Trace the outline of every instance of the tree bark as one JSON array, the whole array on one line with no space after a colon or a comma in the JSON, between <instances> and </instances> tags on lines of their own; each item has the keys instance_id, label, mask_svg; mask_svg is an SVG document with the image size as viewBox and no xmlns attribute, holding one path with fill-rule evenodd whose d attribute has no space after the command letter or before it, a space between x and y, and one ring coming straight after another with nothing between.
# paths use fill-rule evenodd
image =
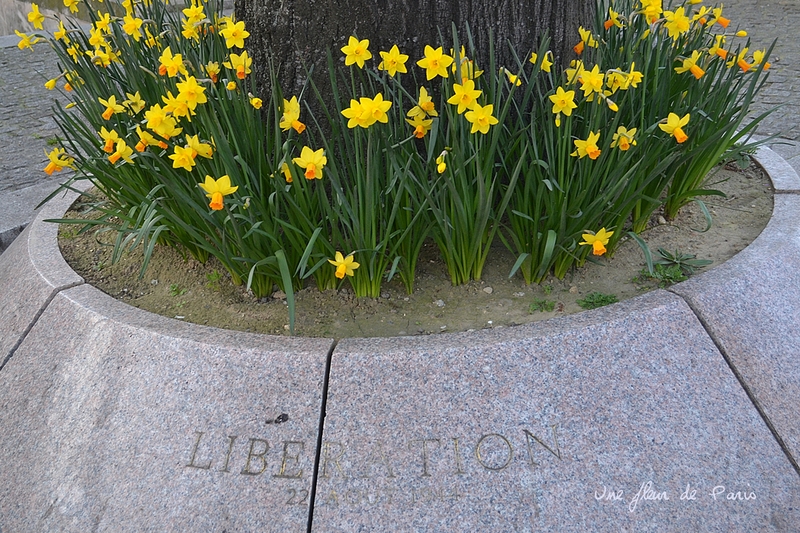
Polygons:
<instances>
[{"instance_id":1,"label":"tree bark","mask_svg":"<svg viewBox=\"0 0 800 533\"><path fill-rule=\"evenodd\" d=\"M498 66L505 66L512 70L517 67L507 43L514 47L521 61L527 60L536 49L542 36L547 33L552 41L550 47L557 59L568 60L572 55L571 47L579 41L578 25L587 25L593 15L594 0L234 0L237 19L244 20L251 35L245 44L254 60L256 80L260 87L268 87L268 57L272 60L285 95L297 94L305 82L307 66L324 72L327 50L331 50L335 59L341 58L340 48L346 44L349 36L370 40L370 48L376 66L380 61L379 50L388 51L394 43L409 57L408 70L423 56L424 46L429 44L436 48L443 42L446 53L452 41L451 28L455 23L461 42L466 42L468 26L473 36L478 68L487 68L490 40L493 39ZM326 76L314 75L315 82L319 82Z\"/></svg>"}]
</instances>

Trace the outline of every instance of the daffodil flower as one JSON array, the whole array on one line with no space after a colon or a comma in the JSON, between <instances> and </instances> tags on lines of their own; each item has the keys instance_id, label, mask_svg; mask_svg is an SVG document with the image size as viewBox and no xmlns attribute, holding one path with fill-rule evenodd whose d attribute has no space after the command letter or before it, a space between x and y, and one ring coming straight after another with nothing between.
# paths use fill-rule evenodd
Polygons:
<instances>
[{"instance_id":1,"label":"daffodil flower","mask_svg":"<svg viewBox=\"0 0 800 533\"><path fill-rule=\"evenodd\" d=\"M665 21L664 26L667 30L669 36L676 40L681 35L689 30L690 23L690 19L685 15L685 11L683 5L674 11L664 11L664 17Z\"/></svg>"},{"instance_id":2,"label":"daffodil flower","mask_svg":"<svg viewBox=\"0 0 800 533\"><path fill-rule=\"evenodd\" d=\"M140 94L138 90L135 94L126 93L127 99L123 101L123 105L129 109L133 114L136 114L143 110L146 104Z\"/></svg>"},{"instance_id":3,"label":"daffodil flower","mask_svg":"<svg viewBox=\"0 0 800 533\"><path fill-rule=\"evenodd\" d=\"M49 160L48 165L43 169L46 174L50 175L54 172L59 172L65 167L72 167L73 169L74 158L67 156L63 148L54 148L51 152L46 154Z\"/></svg>"},{"instance_id":4,"label":"daffodil flower","mask_svg":"<svg viewBox=\"0 0 800 533\"><path fill-rule=\"evenodd\" d=\"M447 154L447 150L443 150L440 154L436 159L437 171L440 174L444 173L447 167L445 160Z\"/></svg>"},{"instance_id":5,"label":"daffodil flower","mask_svg":"<svg viewBox=\"0 0 800 533\"><path fill-rule=\"evenodd\" d=\"M245 23L242 21L231 24L227 24L226 27L219 32L226 40L226 47L229 49L235 47L240 48L244 48L244 40L251 34L245 30Z\"/></svg>"},{"instance_id":6,"label":"daffodil flower","mask_svg":"<svg viewBox=\"0 0 800 533\"><path fill-rule=\"evenodd\" d=\"M424 57L417 62L417 65L426 70L426 77L428 81L438 76L448 78L447 68L453 63L453 58L443 53L442 47L438 47L437 49L433 49L430 45L426 45L424 51Z\"/></svg>"},{"instance_id":7,"label":"daffodil flower","mask_svg":"<svg viewBox=\"0 0 800 533\"><path fill-rule=\"evenodd\" d=\"M577 105L574 100L575 90L565 91L560 85L556 90L555 94L549 96L550 101L553 103L552 111L556 116L556 127L560 126L560 116L562 113L566 116L571 116L573 109L577 108Z\"/></svg>"},{"instance_id":8,"label":"daffodil flower","mask_svg":"<svg viewBox=\"0 0 800 533\"><path fill-rule=\"evenodd\" d=\"M584 157L588 155L590 159L595 160L599 157L601 151L597 145L599 140L600 132L595 133L590 131L587 140L581 140L580 139L573 141L577 149L570 156L576 156L582 159Z\"/></svg>"},{"instance_id":9,"label":"daffodil flower","mask_svg":"<svg viewBox=\"0 0 800 533\"><path fill-rule=\"evenodd\" d=\"M167 75L170 77L175 77L179 73L186 75L188 74L183 62L182 54L175 54L173 55L169 46L167 46L162 52L161 56L159 58L160 63L159 68L159 75Z\"/></svg>"},{"instance_id":10,"label":"daffodil flower","mask_svg":"<svg viewBox=\"0 0 800 533\"><path fill-rule=\"evenodd\" d=\"M551 72L551 68L553 63L552 58L552 52L547 51L542 58L542 62L540 68L543 71L548 73ZM538 57L537 53L533 52L529 61L535 65L538 61Z\"/></svg>"},{"instance_id":11,"label":"daffodil flower","mask_svg":"<svg viewBox=\"0 0 800 533\"><path fill-rule=\"evenodd\" d=\"M632 128L629 130L623 126L619 126L617 132L612 135L612 141L610 145L611 149L617 147L622 151L627 151L632 146L637 144L634 138L638 128Z\"/></svg>"},{"instance_id":12,"label":"daffodil flower","mask_svg":"<svg viewBox=\"0 0 800 533\"><path fill-rule=\"evenodd\" d=\"M199 84L194 76L189 76L183 81L176 83L176 87L179 91L178 98L186 102L187 105L190 110L194 110L197 105L207 103L207 98L204 93L206 89Z\"/></svg>"},{"instance_id":13,"label":"daffodil flower","mask_svg":"<svg viewBox=\"0 0 800 533\"><path fill-rule=\"evenodd\" d=\"M596 92L601 93L604 81L604 74L599 72L599 66L595 65L591 71L583 70L579 80L581 83L581 88L584 92L584 98Z\"/></svg>"},{"instance_id":14,"label":"daffodil flower","mask_svg":"<svg viewBox=\"0 0 800 533\"><path fill-rule=\"evenodd\" d=\"M675 72L680 74L689 71L696 79L700 79L706 72L696 63L701 60L701 53L698 51L693 51L691 57L683 59L681 67L675 67Z\"/></svg>"},{"instance_id":15,"label":"daffodil flower","mask_svg":"<svg viewBox=\"0 0 800 533\"><path fill-rule=\"evenodd\" d=\"M413 134L416 138L420 139L424 137L431 128L433 120L424 118L424 115L415 115L414 117L406 120L409 124L415 128Z\"/></svg>"},{"instance_id":16,"label":"daffodil flower","mask_svg":"<svg viewBox=\"0 0 800 533\"><path fill-rule=\"evenodd\" d=\"M351 253L345 258L341 252L336 251L335 255L335 259L329 259L328 262L336 267L335 275L338 279L342 279L346 276L353 276L355 270L361 265L354 261L354 255Z\"/></svg>"},{"instance_id":17,"label":"daffodil flower","mask_svg":"<svg viewBox=\"0 0 800 533\"><path fill-rule=\"evenodd\" d=\"M191 136L187 135L185 136L186 142L186 147L191 149L193 158L199 155L207 159L212 158L213 150L211 144L200 142L198 135Z\"/></svg>"},{"instance_id":18,"label":"daffodil flower","mask_svg":"<svg viewBox=\"0 0 800 533\"><path fill-rule=\"evenodd\" d=\"M251 73L252 58L249 57L247 51L243 51L242 54L230 54L229 61L223 63L224 67L234 70L236 73L236 77L241 80L245 79L247 75Z\"/></svg>"},{"instance_id":19,"label":"daffodil flower","mask_svg":"<svg viewBox=\"0 0 800 533\"><path fill-rule=\"evenodd\" d=\"M323 175L322 169L327 162L327 158L324 154L324 149L321 148L315 151L308 146L304 146L299 157L294 158L292 162L305 169L305 174L306 179L322 179Z\"/></svg>"},{"instance_id":20,"label":"daffodil flower","mask_svg":"<svg viewBox=\"0 0 800 533\"><path fill-rule=\"evenodd\" d=\"M42 24L44 20L44 15L40 12L37 4L33 3L32 2L31 7L32 11L27 14L28 21L32 23L35 29L43 30Z\"/></svg>"},{"instance_id":21,"label":"daffodil flower","mask_svg":"<svg viewBox=\"0 0 800 533\"><path fill-rule=\"evenodd\" d=\"M377 68L380 70L386 70L390 77L394 77L396 73L408 73L405 64L409 57L407 54L401 54L397 45L393 45L391 49L387 52L381 50L380 54L382 61Z\"/></svg>"},{"instance_id":22,"label":"daffodil flower","mask_svg":"<svg viewBox=\"0 0 800 533\"><path fill-rule=\"evenodd\" d=\"M63 0L63 2L64 6L68 8L71 13L77 13L79 9L78 8L78 1L80 0Z\"/></svg>"},{"instance_id":23,"label":"daffodil flower","mask_svg":"<svg viewBox=\"0 0 800 533\"><path fill-rule=\"evenodd\" d=\"M683 143L689 138L682 129L690 120L690 114L688 113L682 118L674 113L669 113L666 123L660 123L659 128L663 131L674 137L678 143Z\"/></svg>"},{"instance_id":24,"label":"daffodil flower","mask_svg":"<svg viewBox=\"0 0 800 533\"><path fill-rule=\"evenodd\" d=\"M115 95L111 95L107 100L98 97L98 102L107 107L102 114L102 116L105 120L109 120L113 114L125 112L125 108L121 104L117 104Z\"/></svg>"},{"instance_id":25,"label":"daffodil flower","mask_svg":"<svg viewBox=\"0 0 800 533\"><path fill-rule=\"evenodd\" d=\"M351 100L351 106L342 111L342 115L349 119L348 124L349 129L358 126L363 128L367 128L376 122L388 123L388 116L386 112L390 109L392 102L383 100L382 94L378 93L375 98L361 97L358 102Z\"/></svg>"},{"instance_id":26,"label":"daffodil flower","mask_svg":"<svg viewBox=\"0 0 800 533\"><path fill-rule=\"evenodd\" d=\"M133 154L133 150L129 147L123 139L119 139L116 143L114 152L109 155L108 158L111 163L114 164L121 159L130 163L133 162L130 156Z\"/></svg>"},{"instance_id":27,"label":"daffodil flower","mask_svg":"<svg viewBox=\"0 0 800 533\"><path fill-rule=\"evenodd\" d=\"M419 98L416 105L410 109L406 116L410 117L423 116L434 117L438 115L431 97L429 96L427 91L424 86L420 86L420 91Z\"/></svg>"},{"instance_id":28,"label":"daffodil flower","mask_svg":"<svg viewBox=\"0 0 800 533\"><path fill-rule=\"evenodd\" d=\"M462 84L453 84L453 88L454 94L446 101L449 103L457 106L457 110L459 114L463 114L468 109L475 105L478 97L482 94L482 91L475 89L475 84L473 80L469 79Z\"/></svg>"},{"instance_id":29,"label":"daffodil flower","mask_svg":"<svg viewBox=\"0 0 800 533\"><path fill-rule=\"evenodd\" d=\"M491 125L494 125L498 123L498 119L492 115L493 109L493 105L491 104L485 106L481 106L476 103L470 110L465 113L465 118L472 124L471 133L473 134L479 131L481 134L487 134Z\"/></svg>"},{"instance_id":30,"label":"daffodil flower","mask_svg":"<svg viewBox=\"0 0 800 533\"><path fill-rule=\"evenodd\" d=\"M223 201L223 197L235 193L239 186L231 186L231 181L229 175L224 175L216 180L207 174L204 183L198 183L198 186L206 192L206 197L210 199L209 207L214 211L222 210L224 206Z\"/></svg>"},{"instance_id":31,"label":"daffodil flower","mask_svg":"<svg viewBox=\"0 0 800 533\"><path fill-rule=\"evenodd\" d=\"M503 67L501 67L500 72L505 74L508 79L510 83L516 86L521 86L522 82L517 75L515 75L510 71L507 69Z\"/></svg>"},{"instance_id":32,"label":"daffodil flower","mask_svg":"<svg viewBox=\"0 0 800 533\"><path fill-rule=\"evenodd\" d=\"M15 30L15 34L20 38L20 42L17 45L20 50L27 48L33 50L32 45L36 44L41 41L41 39L32 35L28 35L19 31Z\"/></svg>"},{"instance_id":33,"label":"daffodil flower","mask_svg":"<svg viewBox=\"0 0 800 533\"><path fill-rule=\"evenodd\" d=\"M615 26L621 29L623 26L619 19L619 13L615 12L610 6L608 12L608 19L604 23L604 29L608 31L611 27Z\"/></svg>"},{"instance_id":34,"label":"daffodil flower","mask_svg":"<svg viewBox=\"0 0 800 533\"><path fill-rule=\"evenodd\" d=\"M372 56L368 49L369 44L369 40L358 40L355 36L350 36L347 45L341 48L341 50L345 55L345 65L348 66L355 64L360 68L363 68L366 60L370 59Z\"/></svg>"},{"instance_id":35,"label":"daffodil flower","mask_svg":"<svg viewBox=\"0 0 800 533\"><path fill-rule=\"evenodd\" d=\"M605 247L608 243L610 238L614 232L607 232L605 228L601 228L596 234L589 233L581 234L584 241L579 243L581 245L591 245L593 248L593 255L602 255L607 251Z\"/></svg>"},{"instance_id":36,"label":"daffodil flower","mask_svg":"<svg viewBox=\"0 0 800 533\"><path fill-rule=\"evenodd\" d=\"M296 96L293 96L291 100L283 99L283 113L279 125L283 131L288 131L290 128L295 130L300 135L306 128L305 124L299 121L300 111L300 105Z\"/></svg>"}]
</instances>

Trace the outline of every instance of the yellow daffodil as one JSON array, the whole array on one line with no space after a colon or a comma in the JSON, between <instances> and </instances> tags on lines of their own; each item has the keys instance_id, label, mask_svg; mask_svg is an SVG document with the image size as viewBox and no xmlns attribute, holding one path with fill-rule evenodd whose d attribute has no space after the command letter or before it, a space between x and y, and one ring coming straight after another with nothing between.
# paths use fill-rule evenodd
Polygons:
<instances>
[{"instance_id":1,"label":"yellow daffodil","mask_svg":"<svg viewBox=\"0 0 800 533\"><path fill-rule=\"evenodd\" d=\"M251 96L249 100L250 104L256 109L261 109L263 102L260 98L252 96Z\"/></svg>"},{"instance_id":2,"label":"yellow daffodil","mask_svg":"<svg viewBox=\"0 0 800 533\"><path fill-rule=\"evenodd\" d=\"M552 52L548 51L544 54L544 56L540 67L542 71L550 73L553 62L552 59ZM535 65L538 61L538 57L537 53L533 52L529 61Z\"/></svg>"},{"instance_id":3,"label":"yellow daffodil","mask_svg":"<svg viewBox=\"0 0 800 533\"><path fill-rule=\"evenodd\" d=\"M757 50L753 52L753 65L755 66L759 65L763 62L764 63L763 70L765 71L769 69L772 64L768 62L764 62L766 55L766 50Z\"/></svg>"},{"instance_id":4,"label":"yellow daffodil","mask_svg":"<svg viewBox=\"0 0 800 533\"><path fill-rule=\"evenodd\" d=\"M123 19L122 30L128 35L133 37L134 41L138 42L142 36L141 27L144 21L142 19L134 17L130 15L125 15Z\"/></svg>"},{"instance_id":5,"label":"yellow daffodil","mask_svg":"<svg viewBox=\"0 0 800 533\"><path fill-rule=\"evenodd\" d=\"M172 168L182 168L187 171L191 172L193 168L196 164L195 157L196 152L190 147L174 146L174 153L169 155L168 157L173 160Z\"/></svg>"},{"instance_id":6,"label":"yellow daffodil","mask_svg":"<svg viewBox=\"0 0 800 533\"><path fill-rule=\"evenodd\" d=\"M608 12L608 19L604 23L604 29L609 30L610 28L615 26L622 29L623 25L619 19L619 13L615 12L610 6Z\"/></svg>"},{"instance_id":7,"label":"yellow daffodil","mask_svg":"<svg viewBox=\"0 0 800 533\"><path fill-rule=\"evenodd\" d=\"M683 130L682 127L689 123L690 118L690 114L687 113L683 118L674 113L669 113L666 123L660 123L659 128L663 131L674 137L678 143L682 143L686 141L688 137Z\"/></svg>"},{"instance_id":8,"label":"yellow daffodil","mask_svg":"<svg viewBox=\"0 0 800 533\"><path fill-rule=\"evenodd\" d=\"M601 228L596 234L589 233L581 234L584 241L579 243L581 245L591 245L593 249L593 254L598 256L603 255L607 251L605 247L614 233L613 231L609 232L604 228Z\"/></svg>"},{"instance_id":9,"label":"yellow daffodil","mask_svg":"<svg viewBox=\"0 0 800 533\"><path fill-rule=\"evenodd\" d=\"M58 41L62 41L66 44L69 44L71 42L67 36L67 31L62 20L59 20L59 28L53 33L53 37Z\"/></svg>"},{"instance_id":10,"label":"yellow daffodil","mask_svg":"<svg viewBox=\"0 0 800 533\"><path fill-rule=\"evenodd\" d=\"M579 80L581 83L580 89L584 91L584 98L596 92L601 93L604 81L604 74L599 71L599 66L595 65L591 71L583 70Z\"/></svg>"},{"instance_id":11,"label":"yellow daffodil","mask_svg":"<svg viewBox=\"0 0 800 533\"><path fill-rule=\"evenodd\" d=\"M167 75L170 77L175 77L180 73L184 76L188 74L184 65L182 55L177 53L173 55L169 46L167 46L163 51L159 59L160 63L159 68L159 75Z\"/></svg>"},{"instance_id":12,"label":"yellow daffodil","mask_svg":"<svg viewBox=\"0 0 800 533\"><path fill-rule=\"evenodd\" d=\"M680 74L689 71L696 79L700 79L706 72L696 63L701 60L701 53L698 51L693 51L691 57L683 59L681 67L675 67L675 72Z\"/></svg>"},{"instance_id":13,"label":"yellow daffodil","mask_svg":"<svg viewBox=\"0 0 800 533\"><path fill-rule=\"evenodd\" d=\"M186 117L191 121L191 117L194 113L187 100L181 97L180 94L177 96L173 95L171 91L167 91L166 95L162 96L162 100L165 104L164 111L171 114L175 118Z\"/></svg>"},{"instance_id":14,"label":"yellow daffodil","mask_svg":"<svg viewBox=\"0 0 800 533\"><path fill-rule=\"evenodd\" d=\"M231 24L227 24L226 27L219 32L225 39L226 47L229 49L234 47L239 48L244 48L244 40L251 34L245 30L245 23L242 21Z\"/></svg>"},{"instance_id":15,"label":"yellow daffodil","mask_svg":"<svg viewBox=\"0 0 800 533\"><path fill-rule=\"evenodd\" d=\"M658 20L660 16L663 11L662 4L662 0L641 0L642 8L642 12L647 19L648 23L652 24Z\"/></svg>"},{"instance_id":16,"label":"yellow daffodil","mask_svg":"<svg viewBox=\"0 0 800 533\"><path fill-rule=\"evenodd\" d=\"M572 47L576 54L581 55L585 47L585 46L594 47L594 48L598 47L598 41L592 36L591 31L584 29L581 25L578 30L581 40L577 45Z\"/></svg>"},{"instance_id":17,"label":"yellow daffodil","mask_svg":"<svg viewBox=\"0 0 800 533\"><path fill-rule=\"evenodd\" d=\"M232 81L230 81L226 84L226 88L228 91L232 91L236 90L237 86L236 82Z\"/></svg>"},{"instance_id":18,"label":"yellow daffodil","mask_svg":"<svg viewBox=\"0 0 800 533\"><path fill-rule=\"evenodd\" d=\"M281 170L287 183L292 183L293 179L290 168L288 164L284 162L282 165Z\"/></svg>"},{"instance_id":19,"label":"yellow daffodil","mask_svg":"<svg viewBox=\"0 0 800 533\"><path fill-rule=\"evenodd\" d=\"M305 124L299 121L300 111L300 105L296 96L293 96L291 100L283 99L283 113L279 125L283 131L287 131L291 128L295 130L300 135L306 128Z\"/></svg>"},{"instance_id":20,"label":"yellow daffodil","mask_svg":"<svg viewBox=\"0 0 800 533\"><path fill-rule=\"evenodd\" d=\"M197 2L193 0L192 5L189 7L182 10L182 12L187 19L187 21L193 24L197 23L205 19L204 8L202 4ZM228 38L227 36L223 34L223 37ZM219 32L222 34L222 31Z\"/></svg>"},{"instance_id":21,"label":"yellow daffodil","mask_svg":"<svg viewBox=\"0 0 800 533\"><path fill-rule=\"evenodd\" d=\"M503 67L501 67L500 72L505 74L508 79L510 83L516 86L521 86L522 82L517 75L515 75L510 71L507 69Z\"/></svg>"},{"instance_id":22,"label":"yellow daffodil","mask_svg":"<svg viewBox=\"0 0 800 533\"><path fill-rule=\"evenodd\" d=\"M186 102L190 110L194 110L197 105L207 103L207 98L204 93L206 89L199 84L194 76L190 76L181 82L176 83L176 86L179 92L178 97Z\"/></svg>"},{"instance_id":23,"label":"yellow daffodil","mask_svg":"<svg viewBox=\"0 0 800 533\"><path fill-rule=\"evenodd\" d=\"M440 154L436 159L437 171L440 174L444 173L447 167L446 163L445 158L447 154L447 150L443 150Z\"/></svg>"},{"instance_id":24,"label":"yellow daffodil","mask_svg":"<svg viewBox=\"0 0 800 533\"><path fill-rule=\"evenodd\" d=\"M123 139L119 139L116 143L114 152L109 155L108 158L113 165L121 159L130 163L133 162L130 156L133 154L133 150L129 147Z\"/></svg>"},{"instance_id":25,"label":"yellow daffodil","mask_svg":"<svg viewBox=\"0 0 800 533\"><path fill-rule=\"evenodd\" d=\"M401 54L397 45L393 45L391 49L387 52L381 50L380 55L382 60L378 67L379 70L386 70L390 77L394 77L396 73L408 73L405 64L409 57L407 54Z\"/></svg>"},{"instance_id":26,"label":"yellow daffodil","mask_svg":"<svg viewBox=\"0 0 800 533\"><path fill-rule=\"evenodd\" d=\"M118 133L114 130L107 131L105 127L101 127L99 134L101 138L104 142L103 150L107 153L111 153L114 151L114 147L116 143L120 138Z\"/></svg>"},{"instance_id":27,"label":"yellow daffodil","mask_svg":"<svg viewBox=\"0 0 800 533\"><path fill-rule=\"evenodd\" d=\"M95 28L105 34L110 34L111 32L110 26L111 22L111 17L109 13L101 13L99 10L97 13L97 19L94 24Z\"/></svg>"},{"instance_id":28,"label":"yellow daffodil","mask_svg":"<svg viewBox=\"0 0 800 533\"><path fill-rule=\"evenodd\" d=\"M447 69L453 62L453 58L443 53L442 47L438 47L437 49L433 49L430 45L426 45L424 51L424 57L417 62L417 65L426 70L426 77L428 81L438 76L446 78L448 76Z\"/></svg>"},{"instance_id":29,"label":"yellow daffodil","mask_svg":"<svg viewBox=\"0 0 800 533\"><path fill-rule=\"evenodd\" d=\"M304 174L307 179L322 179L323 175L322 169L327 162L327 158L324 154L324 149L321 148L315 151L308 146L304 146L299 157L294 158L293 162L306 170Z\"/></svg>"},{"instance_id":30,"label":"yellow daffodil","mask_svg":"<svg viewBox=\"0 0 800 533\"><path fill-rule=\"evenodd\" d=\"M139 142L135 146L136 151L142 152L149 146L155 146L160 144L151 133L146 130L142 130L141 126L137 126L136 131L139 138Z\"/></svg>"},{"instance_id":31,"label":"yellow daffodil","mask_svg":"<svg viewBox=\"0 0 800 533\"><path fill-rule=\"evenodd\" d=\"M63 2L64 6L68 8L71 13L77 13L78 11L78 4L79 0L63 0Z\"/></svg>"},{"instance_id":32,"label":"yellow daffodil","mask_svg":"<svg viewBox=\"0 0 800 533\"><path fill-rule=\"evenodd\" d=\"M455 63L455 58L451 70L455 74L458 69L462 83L469 79L474 80L484 73L482 70L478 70L475 65L473 60L471 60L466 56L465 47L461 45L458 62L460 69ZM450 49L451 54L454 54L454 50Z\"/></svg>"},{"instance_id":33,"label":"yellow daffodil","mask_svg":"<svg viewBox=\"0 0 800 533\"><path fill-rule=\"evenodd\" d=\"M724 28L727 28L730 23L730 19L726 18L722 16L722 12L723 6L713 9L712 11L714 18L709 22L709 26L712 26L717 23Z\"/></svg>"},{"instance_id":34,"label":"yellow daffodil","mask_svg":"<svg viewBox=\"0 0 800 533\"><path fill-rule=\"evenodd\" d=\"M191 149L193 158L199 155L207 159L213 158L212 157L213 150L211 144L200 142L198 135L191 136L187 135L185 137L187 143L185 147Z\"/></svg>"},{"instance_id":35,"label":"yellow daffodil","mask_svg":"<svg viewBox=\"0 0 800 533\"><path fill-rule=\"evenodd\" d=\"M210 79L211 79L212 83L216 83L218 80L218 76L220 72L220 66L218 62L214 62L212 61L205 65L204 68Z\"/></svg>"},{"instance_id":36,"label":"yellow daffodil","mask_svg":"<svg viewBox=\"0 0 800 533\"><path fill-rule=\"evenodd\" d=\"M665 21L664 26L667 30L669 36L676 40L681 35L689 30L690 22L689 17L685 15L685 11L683 5L674 11L663 11Z\"/></svg>"},{"instance_id":37,"label":"yellow daffodil","mask_svg":"<svg viewBox=\"0 0 800 533\"><path fill-rule=\"evenodd\" d=\"M612 141L610 145L611 148L618 148L622 151L627 151L632 146L637 144L634 138L638 128L632 128L629 130L623 126L619 126L616 133L612 134Z\"/></svg>"},{"instance_id":38,"label":"yellow daffodil","mask_svg":"<svg viewBox=\"0 0 800 533\"><path fill-rule=\"evenodd\" d=\"M115 95L111 95L107 100L101 99L103 98L98 98L99 103L100 103L106 107L102 115L105 120L109 120L114 114L124 112L125 108L121 104L117 104Z\"/></svg>"},{"instance_id":39,"label":"yellow daffodil","mask_svg":"<svg viewBox=\"0 0 800 533\"><path fill-rule=\"evenodd\" d=\"M368 51L369 39L359 40L355 36L350 36L347 45L341 48L341 50L345 55L345 65L348 66L355 64L360 68L363 68L365 61L371 58L372 54Z\"/></svg>"},{"instance_id":40,"label":"yellow daffodil","mask_svg":"<svg viewBox=\"0 0 800 533\"><path fill-rule=\"evenodd\" d=\"M250 58L247 51L243 51L242 54L230 54L228 63L227 61L222 64L227 68L234 70L236 73L236 77L241 80L245 79L247 75L251 73L252 58Z\"/></svg>"},{"instance_id":41,"label":"yellow daffodil","mask_svg":"<svg viewBox=\"0 0 800 533\"><path fill-rule=\"evenodd\" d=\"M55 78L48 80L44 85L48 90L52 90L54 89L56 85L58 80Z\"/></svg>"},{"instance_id":42,"label":"yellow daffodil","mask_svg":"<svg viewBox=\"0 0 800 533\"><path fill-rule=\"evenodd\" d=\"M406 120L410 125L414 127L413 135L417 138L423 138L431 128L433 120L431 119L426 119L424 115L416 115L412 118L407 118Z\"/></svg>"},{"instance_id":43,"label":"yellow daffodil","mask_svg":"<svg viewBox=\"0 0 800 533\"><path fill-rule=\"evenodd\" d=\"M446 101L449 103L457 106L457 110L460 115L475 105L482 92L483 91L475 89L475 84L473 80L469 79L462 84L453 84L453 88L454 94Z\"/></svg>"},{"instance_id":44,"label":"yellow daffodil","mask_svg":"<svg viewBox=\"0 0 800 533\"><path fill-rule=\"evenodd\" d=\"M587 140L575 140L574 142L576 150L570 155L582 158L588 155L590 159L595 160L599 157L601 151L597 144L599 140L600 133L595 133L590 131Z\"/></svg>"},{"instance_id":45,"label":"yellow daffodil","mask_svg":"<svg viewBox=\"0 0 800 533\"><path fill-rule=\"evenodd\" d=\"M342 279L346 276L353 276L355 270L361 265L354 261L354 257L352 253L345 258L341 252L337 251L333 260L329 259L328 262L336 267L335 275L338 279Z\"/></svg>"},{"instance_id":46,"label":"yellow daffodil","mask_svg":"<svg viewBox=\"0 0 800 533\"><path fill-rule=\"evenodd\" d=\"M223 197L232 194L238 190L238 186L231 186L231 181L229 175L224 175L216 180L207 174L204 183L198 183L199 187L203 189L206 193L206 197L210 199L209 207L214 211L222 210L224 206L223 201Z\"/></svg>"},{"instance_id":47,"label":"yellow daffodil","mask_svg":"<svg viewBox=\"0 0 800 533\"><path fill-rule=\"evenodd\" d=\"M17 45L20 50L27 48L33 50L32 45L36 44L41 41L41 39L32 35L28 35L19 31L15 30L15 34L20 38L20 42Z\"/></svg>"},{"instance_id":48,"label":"yellow daffodil","mask_svg":"<svg viewBox=\"0 0 800 533\"><path fill-rule=\"evenodd\" d=\"M133 114L139 113L146 105L139 92L138 91L134 94L126 93L127 99L123 101L123 105L129 109Z\"/></svg>"},{"instance_id":49,"label":"yellow daffodil","mask_svg":"<svg viewBox=\"0 0 800 533\"><path fill-rule=\"evenodd\" d=\"M359 126L363 128L367 128L376 122L388 123L388 117L387 112L392 104L390 101L384 101L381 93L378 93L374 99L366 97L361 97L359 101L351 100L350 107L342 111L342 115L348 118L348 127L352 128Z\"/></svg>"},{"instance_id":50,"label":"yellow daffodil","mask_svg":"<svg viewBox=\"0 0 800 533\"><path fill-rule=\"evenodd\" d=\"M43 23L45 17L39 10L38 4L32 3L31 6L31 12L27 14L27 20L33 24L34 28L39 30L43 29L42 23Z\"/></svg>"},{"instance_id":51,"label":"yellow daffodil","mask_svg":"<svg viewBox=\"0 0 800 533\"><path fill-rule=\"evenodd\" d=\"M65 167L73 167L74 159L66 155L64 148L54 148L50 153L46 153L49 160L48 165L43 169L46 174L50 175L54 172L59 172Z\"/></svg>"},{"instance_id":52,"label":"yellow daffodil","mask_svg":"<svg viewBox=\"0 0 800 533\"><path fill-rule=\"evenodd\" d=\"M565 91L560 85L556 90L555 94L549 96L550 101L553 103L552 111L556 116L556 127L560 126L560 116L562 113L566 116L571 116L573 109L577 108L577 105L574 100L575 90Z\"/></svg>"},{"instance_id":53,"label":"yellow daffodil","mask_svg":"<svg viewBox=\"0 0 800 533\"><path fill-rule=\"evenodd\" d=\"M420 89L419 98L416 105L409 110L407 116L411 117L422 116L438 116L438 112L436 111L432 99L423 85Z\"/></svg>"},{"instance_id":54,"label":"yellow daffodil","mask_svg":"<svg viewBox=\"0 0 800 533\"><path fill-rule=\"evenodd\" d=\"M465 113L465 118L472 124L471 133L473 134L479 131L483 134L488 133L490 126L498 123L498 119L492 115L493 109L493 105L491 104L485 106L481 106L475 103L470 110Z\"/></svg>"}]
</instances>

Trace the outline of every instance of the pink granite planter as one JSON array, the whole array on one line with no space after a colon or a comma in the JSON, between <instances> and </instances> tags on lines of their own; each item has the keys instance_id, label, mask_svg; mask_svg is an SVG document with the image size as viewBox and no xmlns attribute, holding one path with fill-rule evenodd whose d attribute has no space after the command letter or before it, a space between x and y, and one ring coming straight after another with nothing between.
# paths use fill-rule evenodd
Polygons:
<instances>
[{"instance_id":1,"label":"pink granite planter","mask_svg":"<svg viewBox=\"0 0 800 533\"><path fill-rule=\"evenodd\" d=\"M0 258L1 307L0 345L0 531L680 531L792 531L800 521L800 423L796 400L800 395L800 233L800 182L793 170L769 150L759 153L776 186L775 214L762 235L734 259L669 291L658 291L602 309L527 326L423 337L331 340L264 336L206 328L158 316L122 304L88 285L67 266L57 249L55 227L41 220L59 216L72 201L69 197L50 204Z\"/></svg>"}]
</instances>

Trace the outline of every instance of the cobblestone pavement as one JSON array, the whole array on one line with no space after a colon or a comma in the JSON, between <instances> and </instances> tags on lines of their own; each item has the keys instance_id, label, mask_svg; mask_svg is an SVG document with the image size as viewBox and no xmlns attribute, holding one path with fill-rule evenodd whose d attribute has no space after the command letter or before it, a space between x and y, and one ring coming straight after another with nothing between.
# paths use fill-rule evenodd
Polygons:
<instances>
[{"instance_id":1,"label":"cobblestone pavement","mask_svg":"<svg viewBox=\"0 0 800 533\"><path fill-rule=\"evenodd\" d=\"M47 141L60 133L52 120L52 103L58 92L45 90L43 83L57 72L54 53L45 45L35 46L35 52L16 48L16 36L0 37L0 147L0 192L16 191L49 179L41 170L47 162L44 152L49 149ZM774 38L778 39L771 59L772 65L768 81L754 106L755 113L779 105L783 106L765 120L759 132L765 134L778 134L787 140L800 141L800 43L793 31L800 26L800 0L725 0L724 14L732 20L731 28L737 26L748 31L753 40L752 48L767 48ZM777 150L800 165L800 149L793 143Z\"/></svg>"}]
</instances>

